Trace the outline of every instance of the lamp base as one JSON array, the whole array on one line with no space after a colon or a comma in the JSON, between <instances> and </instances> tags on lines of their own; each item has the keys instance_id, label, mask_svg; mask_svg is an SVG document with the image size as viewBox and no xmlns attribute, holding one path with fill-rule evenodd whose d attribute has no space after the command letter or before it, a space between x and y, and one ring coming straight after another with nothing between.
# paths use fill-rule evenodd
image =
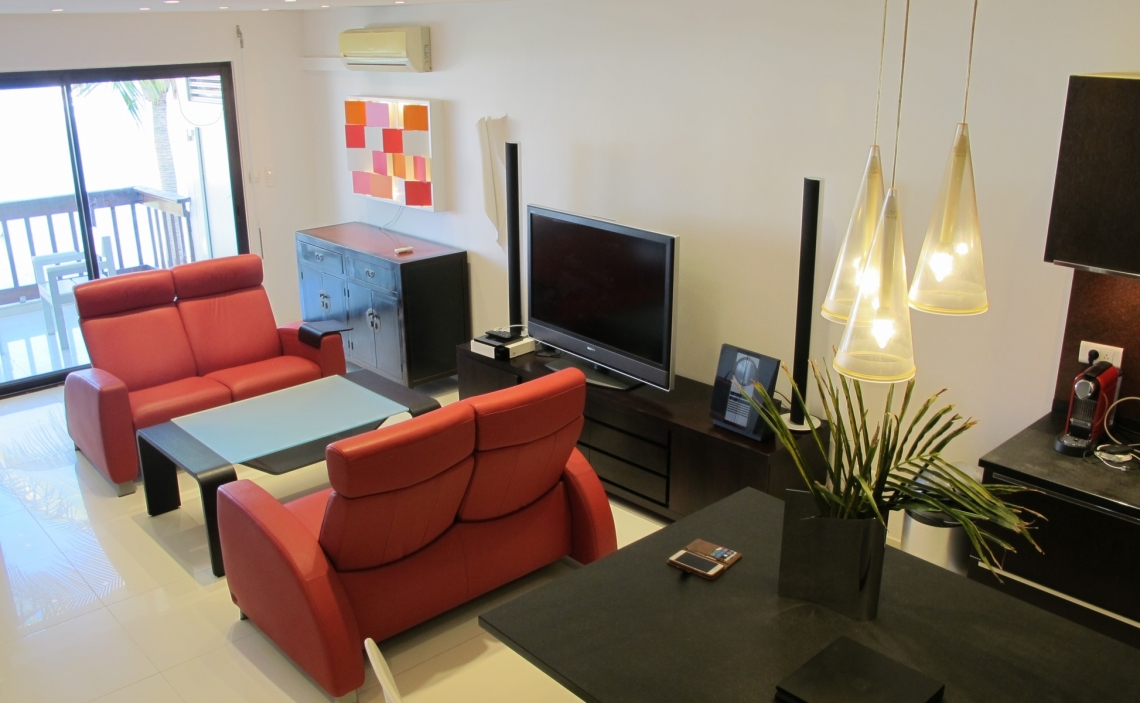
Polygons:
<instances>
[{"instance_id":1,"label":"lamp base","mask_svg":"<svg viewBox=\"0 0 1140 703\"><path fill-rule=\"evenodd\" d=\"M819 419L809 414L805 414L804 422L799 424L792 423L791 418L791 413L783 413L780 417L787 427L794 432L806 432L818 428L821 424Z\"/></svg>"}]
</instances>

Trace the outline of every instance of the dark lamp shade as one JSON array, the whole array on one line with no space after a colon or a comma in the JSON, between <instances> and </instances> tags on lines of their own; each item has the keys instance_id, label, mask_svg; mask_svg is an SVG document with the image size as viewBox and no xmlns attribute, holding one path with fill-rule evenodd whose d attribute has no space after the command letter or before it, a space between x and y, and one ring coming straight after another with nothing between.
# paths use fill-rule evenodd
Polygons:
<instances>
[{"instance_id":1,"label":"dark lamp shade","mask_svg":"<svg viewBox=\"0 0 1140 703\"><path fill-rule=\"evenodd\" d=\"M1140 276L1140 74L1070 76L1045 253L1045 261L1087 270Z\"/></svg>"}]
</instances>

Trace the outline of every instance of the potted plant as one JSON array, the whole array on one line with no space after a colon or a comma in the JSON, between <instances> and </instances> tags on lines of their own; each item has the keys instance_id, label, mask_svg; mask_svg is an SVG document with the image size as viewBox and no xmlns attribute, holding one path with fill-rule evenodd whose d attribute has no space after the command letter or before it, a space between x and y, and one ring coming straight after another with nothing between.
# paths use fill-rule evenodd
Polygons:
<instances>
[{"instance_id":1,"label":"potted plant","mask_svg":"<svg viewBox=\"0 0 1140 703\"><path fill-rule=\"evenodd\" d=\"M782 419L777 404L760 384L755 393L743 392L791 456L805 484L806 491L789 491L786 499L779 583L779 595L820 603L854 619L869 620L876 616L886 534L886 516L892 510L915 510L940 513L961 525L980 560L991 568L998 562L996 550L1015 550L994 528L1020 535L1039 551L1024 515L1041 516L1006 502L1001 497L1030 489L1002 484L982 484L944 459L942 453L948 444L977 423L954 412L953 404L932 410L944 390L934 394L911 414L914 380L908 382L897 413L894 384L890 388L877 424L865 405L861 382L840 376L838 386L826 366L823 372L813 360L812 368L833 440L830 452L813 427L811 433L828 469L825 482L813 478L795 436ZM799 387L792 383L795 401L805 403Z\"/></svg>"}]
</instances>

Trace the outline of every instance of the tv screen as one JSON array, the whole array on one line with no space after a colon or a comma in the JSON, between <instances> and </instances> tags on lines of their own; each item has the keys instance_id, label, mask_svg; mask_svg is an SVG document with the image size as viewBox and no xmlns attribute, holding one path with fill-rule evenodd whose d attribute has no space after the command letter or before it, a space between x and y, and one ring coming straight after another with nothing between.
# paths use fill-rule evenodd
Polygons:
<instances>
[{"instance_id":1,"label":"tv screen","mask_svg":"<svg viewBox=\"0 0 1140 703\"><path fill-rule=\"evenodd\" d=\"M667 389L670 384L671 367L674 265L677 238L532 206L529 210L529 332L535 338L641 381Z\"/></svg>"}]
</instances>

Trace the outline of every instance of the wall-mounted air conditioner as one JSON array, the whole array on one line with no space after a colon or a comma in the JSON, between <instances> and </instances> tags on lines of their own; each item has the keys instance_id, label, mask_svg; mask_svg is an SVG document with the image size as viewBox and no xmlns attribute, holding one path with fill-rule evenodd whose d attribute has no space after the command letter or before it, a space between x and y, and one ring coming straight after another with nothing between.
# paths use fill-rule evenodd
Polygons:
<instances>
[{"instance_id":1,"label":"wall-mounted air conditioner","mask_svg":"<svg viewBox=\"0 0 1140 703\"><path fill-rule=\"evenodd\" d=\"M342 58L348 68L356 70L371 70L425 72L432 71L429 27L369 27L342 32L339 36L339 47Z\"/></svg>"}]
</instances>

